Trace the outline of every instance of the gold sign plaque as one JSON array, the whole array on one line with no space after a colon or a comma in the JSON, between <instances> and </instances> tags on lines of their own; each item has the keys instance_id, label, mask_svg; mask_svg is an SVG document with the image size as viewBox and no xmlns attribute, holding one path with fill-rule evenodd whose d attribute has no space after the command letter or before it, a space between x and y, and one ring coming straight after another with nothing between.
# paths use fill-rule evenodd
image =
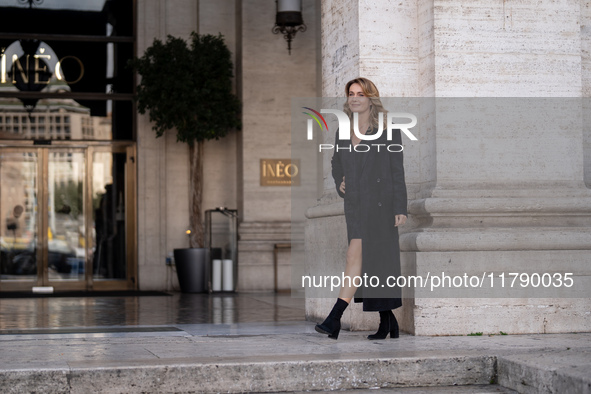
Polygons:
<instances>
[{"instance_id":1,"label":"gold sign plaque","mask_svg":"<svg viewBox=\"0 0 591 394\"><path fill-rule=\"evenodd\" d=\"M300 163L299 159L260 159L260 186L300 186L300 177L299 172Z\"/></svg>"}]
</instances>

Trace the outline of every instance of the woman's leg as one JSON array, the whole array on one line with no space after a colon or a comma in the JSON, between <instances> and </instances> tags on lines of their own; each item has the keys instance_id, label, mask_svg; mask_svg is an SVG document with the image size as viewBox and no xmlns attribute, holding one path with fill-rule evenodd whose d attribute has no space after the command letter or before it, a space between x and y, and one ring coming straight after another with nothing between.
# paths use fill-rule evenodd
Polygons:
<instances>
[{"instance_id":1,"label":"woman's leg","mask_svg":"<svg viewBox=\"0 0 591 394\"><path fill-rule=\"evenodd\" d=\"M346 265L344 275L347 277L351 278L351 283L344 282L339 294L339 298L349 303L350 303L357 289L354 285L354 278L357 276L361 276L362 266L362 244L361 239L351 239L348 248L346 256Z\"/></svg>"},{"instance_id":2,"label":"woman's leg","mask_svg":"<svg viewBox=\"0 0 591 394\"><path fill-rule=\"evenodd\" d=\"M340 320L344 312L351 300L357 288L353 284L353 276L361 276L361 262L362 258L361 251L361 239L352 239L348 247L346 260L345 275L351 277L351 287L349 283L343 284L336 302L333 308L323 323L316 325L315 330L320 333L328 334L329 338L337 339L340 331L341 325Z\"/></svg>"}]
</instances>

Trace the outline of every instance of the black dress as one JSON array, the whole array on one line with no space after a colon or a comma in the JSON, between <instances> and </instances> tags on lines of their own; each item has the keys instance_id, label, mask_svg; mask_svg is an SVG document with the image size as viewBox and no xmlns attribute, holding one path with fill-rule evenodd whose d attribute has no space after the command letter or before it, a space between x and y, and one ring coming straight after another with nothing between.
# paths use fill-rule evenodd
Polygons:
<instances>
[{"instance_id":1,"label":"black dress","mask_svg":"<svg viewBox=\"0 0 591 394\"><path fill-rule=\"evenodd\" d=\"M388 276L400 276L400 255L398 230L395 226L395 215L400 214L407 215L407 199L402 152L391 152L386 149L387 145L401 144L400 130L393 130L393 141L388 141L385 130L377 140L360 142L371 147L368 152L355 152L351 140L338 140L338 130L335 136L335 150L331 161L332 173L338 195L344 198L344 209L347 226L348 243L355 238L362 239L362 276L378 278L370 284L366 281L356 292L355 302L363 302L363 311L378 311L394 309L401 306L401 293L399 288L387 286ZM345 175L346 193L341 193L339 188ZM374 134L378 131L373 129L367 134ZM378 152L375 144L382 144Z\"/></svg>"}]
</instances>

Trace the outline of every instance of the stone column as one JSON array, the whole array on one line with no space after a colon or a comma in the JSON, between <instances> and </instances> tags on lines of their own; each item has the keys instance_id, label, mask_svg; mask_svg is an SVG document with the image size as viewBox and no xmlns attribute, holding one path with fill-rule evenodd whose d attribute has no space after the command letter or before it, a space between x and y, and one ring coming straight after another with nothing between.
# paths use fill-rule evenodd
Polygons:
<instances>
[{"instance_id":1,"label":"stone column","mask_svg":"<svg viewBox=\"0 0 591 394\"><path fill-rule=\"evenodd\" d=\"M588 78L580 41L586 42L586 29L581 34L581 3L576 1L545 3L526 1L485 2L433 1L404 2L351 0L323 2L322 16L323 62L323 95L339 97L346 81L358 75L374 79L383 96L434 96L438 99L431 130L424 125L417 129L419 142L405 147L405 162L411 219L401 235L403 273L425 274L461 268L469 274L510 268L515 272L536 272L534 267L559 272L575 267L575 276L588 276L591 253L591 194L584 184L583 134L580 129L558 130L549 126L549 118L539 126L518 130L501 129L493 136L478 128L455 127L447 122L450 102L438 98L453 97L582 97L582 84ZM396 312L405 330L416 335L464 335L471 332L500 333L570 332L591 330L588 299L423 298L406 300L403 308ZM329 167L325 169L325 194L308 225L315 232L334 227L337 219L341 238L346 239L344 218L324 215L342 202L335 198ZM375 319L364 316L359 307L353 307L345 316L345 324L354 329L375 329ZM306 308L309 317L320 318L327 313L332 302L309 300ZM344 259L344 250L333 252L329 259ZM307 240L315 252L314 240ZM575 121L582 123L581 112Z\"/></svg>"},{"instance_id":2,"label":"stone column","mask_svg":"<svg viewBox=\"0 0 591 394\"><path fill-rule=\"evenodd\" d=\"M436 185L429 197L412 201L410 207L415 218L427 221L401 238L407 263L414 264L417 273L457 265L478 272L509 269L514 272L563 272L575 269L575 277L588 275L591 241L590 220L591 194L584 184L583 140L580 127L558 129L551 119L540 119L538 124L518 130L500 127L495 135L462 134L462 127L436 127ZM433 5L433 37L435 96L440 97L582 97L581 44L581 4L577 1L555 3L507 2L492 5L480 1L467 6L453 2L435 1ZM588 331L591 327L587 299L524 299L430 299L416 300L409 326L419 335L484 333L526 333ZM582 123L581 114L573 110L574 122Z\"/></svg>"}]
</instances>

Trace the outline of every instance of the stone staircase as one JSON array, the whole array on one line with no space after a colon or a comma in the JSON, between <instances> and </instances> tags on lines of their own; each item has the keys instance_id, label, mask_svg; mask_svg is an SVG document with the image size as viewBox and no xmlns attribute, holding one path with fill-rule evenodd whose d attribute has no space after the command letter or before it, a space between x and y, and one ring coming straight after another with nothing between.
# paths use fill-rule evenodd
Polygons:
<instances>
[{"instance_id":1,"label":"stone staircase","mask_svg":"<svg viewBox=\"0 0 591 394\"><path fill-rule=\"evenodd\" d=\"M279 392L330 391L359 389L375 391L408 388L409 392L454 392L462 386L462 392L543 393L591 393L591 334L566 334L481 337L415 337L403 334L398 340L366 341L362 332L343 332L337 342L310 332L311 325L305 323L292 334L288 328L263 335L254 335L248 330L238 330L227 335L205 335L195 332L203 328L178 325L181 330L160 333L156 331L135 335L105 334L99 337L88 334L46 335L0 338L0 392L5 393L120 393Z\"/></svg>"}]
</instances>

